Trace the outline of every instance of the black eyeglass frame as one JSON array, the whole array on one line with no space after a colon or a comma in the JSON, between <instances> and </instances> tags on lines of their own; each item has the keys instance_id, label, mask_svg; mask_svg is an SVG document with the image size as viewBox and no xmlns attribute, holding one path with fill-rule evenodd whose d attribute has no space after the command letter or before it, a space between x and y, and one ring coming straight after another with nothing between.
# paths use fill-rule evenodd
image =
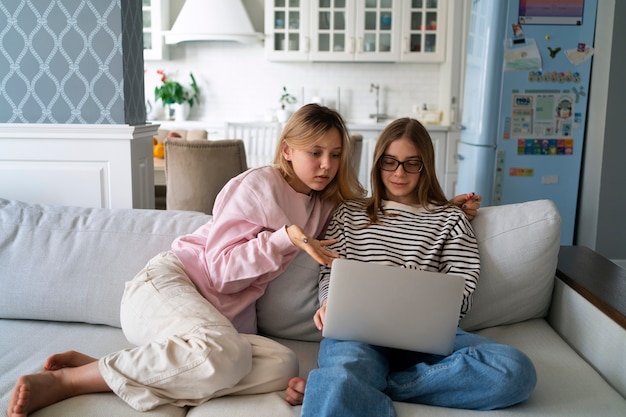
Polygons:
<instances>
[{"instance_id":1,"label":"black eyeglass frame","mask_svg":"<svg viewBox=\"0 0 626 417\"><path fill-rule=\"evenodd\" d=\"M416 174L421 173L424 167L423 161L419 159L409 159L402 162L393 157L389 156L382 156L378 162L378 166L381 170L389 172L395 172L400 165L406 173L412 174ZM417 171L407 170L405 163L414 163L417 162L421 165ZM384 161L385 159L389 163L393 160L395 163L395 167L392 169L390 169L383 167Z\"/></svg>"}]
</instances>

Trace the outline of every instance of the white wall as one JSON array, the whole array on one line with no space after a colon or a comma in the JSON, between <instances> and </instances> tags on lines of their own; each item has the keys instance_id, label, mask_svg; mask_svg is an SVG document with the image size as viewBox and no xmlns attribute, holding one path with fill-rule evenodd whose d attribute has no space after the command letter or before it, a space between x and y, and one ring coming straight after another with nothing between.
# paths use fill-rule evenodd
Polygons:
<instances>
[{"instance_id":1,"label":"white wall","mask_svg":"<svg viewBox=\"0 0 626 417\"><path fill-rule=\"evenodd\" d=\"M371 82L381 86L381 111L395 117L412 115L412 104L428 103L429 107L438 107L440 77L438 64L418 65L414 64L288 63L267 62L261 46L219 42L192 42L181 44L170 50L170 61L146 62L146 98L153 98L154 74L157 69L162 69L185 85L189 82L188 72L193 72L201 88L201 106L192 109L191 118L218 122L245 120L264 120L278 107L283 85L298 98L299 105L309 102L316 96L322 98L325 104L335 108L339 95L341 115L351 120L363 120L376 111L375 94L369 91Z\"/></svg>"},{"instance_id":2,"label":"white wall","mask_svg":"<svg viewBox=\"0 0 626 417\"><path fill-rule=\"evenodd\" d=\"M624 23L626 16L626 2L613 0L601 0L598 4L597 24L592 78L589 97L589 118L581 184L577 229L576 244L587 246L621 265L626 265L626 218L623 213L626 205L626 195L624 191L626 144L624 137L624 110L623 101L626 94L626 81L623 74L626 70L626 58L623 53L623 44L626 34Z\"/></svg>"}]
</instances>

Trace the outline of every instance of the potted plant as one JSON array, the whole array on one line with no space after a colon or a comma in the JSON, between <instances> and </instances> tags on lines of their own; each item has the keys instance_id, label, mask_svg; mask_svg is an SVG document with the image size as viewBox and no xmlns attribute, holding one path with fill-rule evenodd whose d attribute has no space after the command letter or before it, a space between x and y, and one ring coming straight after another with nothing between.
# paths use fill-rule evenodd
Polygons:
<instances>
[{"instance_id":1,"label":"potted plant","mask_svg":"<svg viewBox=\"0 0 626 417\"><path fill-rule=\"evenodd\" d=\"M161 79L162 83L160 86L156 86L154 92L156 101L161 100L165 106L166 119L175 119L179 121L185 120L186 114L193 105L199 102L199 88L193 73L190 73L191 83L190 88L185 88L178 82L167 78L163 71L159 69L158 73L163 77Z\"/></svg>"},{"instance_id":2,"label":"potted plant","mask_svg":"<svg viewBox=\"0 0 626 417\"><path fill-rule=\"evenodd\" d=\"M284 123L288 120L292 113L291 109L287 109L287 105L295 104L297 101L296 97L288 92L285 86L283 86L283 92L279 99L281 106L277 111L277 120L282 123Z\"/></svg>"}]
</instances>

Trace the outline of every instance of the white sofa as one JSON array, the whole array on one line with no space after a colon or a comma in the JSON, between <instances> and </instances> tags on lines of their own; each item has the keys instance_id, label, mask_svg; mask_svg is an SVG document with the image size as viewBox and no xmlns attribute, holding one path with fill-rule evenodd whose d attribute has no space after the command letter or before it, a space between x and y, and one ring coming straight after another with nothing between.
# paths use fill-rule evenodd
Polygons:
<instances>
[{"instance_id":1,"label":"white sofa","mask_svg":"<svg viewBox=\"0 0 626 417\"><path fill-rule=\"evenodd\" d=\"M147 210L97 209L38 205L0 199L0 332L4 335L0 343L0 407L5 411L14 382L20 375L38 371L46 357L52 353L73 349L97 356L129 346L119 327L119 306L124 284L155 254L168 248L174 237L192 231L210 217L201 213ZM472 310L460 324L465 328L518 347L532 359L538 371L538 386L528 401L508 409L489 412L475 412L401 403L396 404L399 416L487 415L492 416L626 416L626 322L623 309L598 301L599 309L555 275L559 250L560 216L551 202L545 200L520 204L481 209L473 223L479 242L482 259L482 274ZM310 320L317 306L317 266L306 257L300 257L283 275L273 282L257 307L260 330L292 348L300 358L300 373L304 378L315 365L320 336ZM113 394L97 394L76 397L38 411L34 416L90 417L159 416L299 416L301 407L290 407L283 399L283 391L261 395L233 396L215 399L195 408L161 407L145 414L133 410ZM562 250L573 250L558 274L591 299L599 298L576 282L576 274L594 270L597 254L581 257L570 247ZM619 305L623 301L626 276L613 282ZM602 283L607 274L595 276L595 282Z\"/></svg>"}]
</instances>

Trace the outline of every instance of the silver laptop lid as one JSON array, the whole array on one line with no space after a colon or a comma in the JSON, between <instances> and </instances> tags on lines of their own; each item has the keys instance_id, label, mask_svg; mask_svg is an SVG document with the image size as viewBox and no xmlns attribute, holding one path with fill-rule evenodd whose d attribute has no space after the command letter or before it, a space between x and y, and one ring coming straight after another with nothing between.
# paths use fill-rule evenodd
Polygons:
<instances>
[{"instance_id":1,"label":"silver laptop lid","mask_svg":"<svg viewBox=\"0 0 626 417\"><path fill-rule=\"evenodd\" d=\"M444 274L344 259L335 259L332 265L329 291L323 331L324 337L342 340L354 340L376 345L442 355L448 355L452 351L463 297L464 277L451 274Z\"/></svg>"}]
</instances>

